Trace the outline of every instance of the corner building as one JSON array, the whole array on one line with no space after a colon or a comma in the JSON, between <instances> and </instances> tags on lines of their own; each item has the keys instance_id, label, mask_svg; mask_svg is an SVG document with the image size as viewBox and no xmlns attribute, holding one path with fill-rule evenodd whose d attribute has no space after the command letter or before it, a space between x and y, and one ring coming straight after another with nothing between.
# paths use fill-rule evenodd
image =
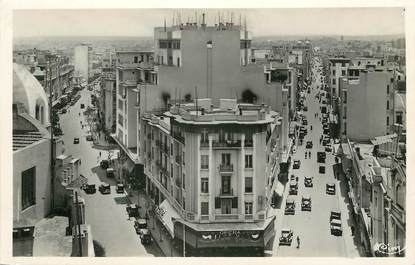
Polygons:
<instances>
[{"instance_id":1,"label":"corner building","mask_svg":"<svg viewBox=\"0 0 415 265\"><path fill-rule=\"evenodd\" d=\"M146 176L146 188L149 195L165 214L158 217L173 237L181 240L185 237L187 248L197 250L209 248L240 247L254 248L263 250L274 234L274 216L267 216L267 179L266 172L267 162L266 153L267 143L275 140L271 131L281 129L281 117L267 106L250 104L237 104L235 100L221 98L219 108L212 107L211 99L199 99L197 104L191 103L174 105L162 116L146 113L141 121L145 135L143 143L144 172Z\"/></svg>"}]
</instances>

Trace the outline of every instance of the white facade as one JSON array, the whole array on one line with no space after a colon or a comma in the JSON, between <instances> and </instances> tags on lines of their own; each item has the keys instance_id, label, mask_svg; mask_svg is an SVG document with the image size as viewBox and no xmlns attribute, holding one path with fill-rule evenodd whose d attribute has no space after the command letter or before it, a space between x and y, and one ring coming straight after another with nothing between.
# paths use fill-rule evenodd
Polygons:
<instances>
[{"instance_id":1,"label":"white facade","mask_svg":"<svg viewBox=\"0 0 415 265\"><path fill-rule=\"evenodd\" d=\"M88 80L91 74L91 64L92 64L90 51L91 52L92 48L85 44L75 47L74 57L75 73L75 74L79 76L80 74L84 79Z\"/></svg>"}]
</instances>

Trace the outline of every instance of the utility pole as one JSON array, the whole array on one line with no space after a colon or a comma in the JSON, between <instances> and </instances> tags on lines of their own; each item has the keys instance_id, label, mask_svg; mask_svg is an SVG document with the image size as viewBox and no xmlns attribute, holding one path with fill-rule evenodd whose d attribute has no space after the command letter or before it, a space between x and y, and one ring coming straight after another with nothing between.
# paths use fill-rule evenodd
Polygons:
<instances>
[{"instance_id":1,"label":"utility pole","mask_svg":"<svg viewBox=\"0 0 415 265\"><path fill-rule=\"evenodd\" d=\"M45 88L49 90L49 110L50 128L51 145L50 143L51 167L50 166L51 174L51 208L53 211L55 204L54 184L55 176L55 151L54 153L55 146L54 142L53 119L53 115L52 104L53 100L52 83L52 73L50 65L50 60L47 61L46 75L45 79L46 81Z\"/></svg>"}]
</instances>

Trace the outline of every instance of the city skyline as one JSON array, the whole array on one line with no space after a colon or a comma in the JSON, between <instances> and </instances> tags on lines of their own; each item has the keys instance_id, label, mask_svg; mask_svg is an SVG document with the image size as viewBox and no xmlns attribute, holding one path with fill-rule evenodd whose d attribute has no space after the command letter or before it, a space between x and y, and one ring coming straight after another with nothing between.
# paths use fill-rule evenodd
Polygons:
<instances>
[{"instance_id":1,"label":"city skyline","mask_svg":"<svg viewBox=\"0 0 415 265\"><path fill-rule=\"evenodd\" d=\"M216 24L220 15L221 21L245 24L246 19L247 28L257 37L277 35L340 35L349 36L372 35L390 35L405 34L403 8L315 8L311 9L301 8L286 8L282 9L195 9L188 10L180 9L115 9L31 10L14 10L13 25L14 38L41 36L109 36L126 37L130 36L151 37L153 33L154 27L163 27L165 19L167 26L172 26L174 16L176 21L180 19L182 23L194 22L196 16L200 24L202 13L206 13L206 20L208 24ZM359 20L359 27L356 27L354 21L357 16ZM326 23L333 20L337 23ZM31 25L30 29L25 25ZM66 29L62 33L62 28Z\"/></svg>"}]
</instances>

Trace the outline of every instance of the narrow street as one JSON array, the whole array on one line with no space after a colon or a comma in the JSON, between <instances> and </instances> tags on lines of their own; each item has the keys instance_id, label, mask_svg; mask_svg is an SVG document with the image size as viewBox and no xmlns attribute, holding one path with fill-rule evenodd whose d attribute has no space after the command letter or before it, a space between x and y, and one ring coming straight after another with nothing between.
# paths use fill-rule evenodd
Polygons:
<instances>
[{"instance_id":1,"label":"narrow street","mask_svg":"<svg viewBox=\"0 0 415 265\"><path fill-rule=\"evenodd\" d=\"M297 160L301 160L301 165L299 169L291 169L289 176L293 175L298 178L298 195L292 195L295 201L295 215L282 215L281 227L276 228L276 235L277 241L281 234L281 228L288 228L293 230L293 238L291 246L275 246L274 250L277 256L321 256L355 257L359 256L357 248L354 244L351 230L349 213L347 207L347 200L342 196L346 193L341 192L340 182L335 179L333 168L335 161L334 155L330 152L326 152L327 156L325 165L326 169L325 174L319 173L319 166L324 164L317 163L317 152L324 152L324 147L320 143L320 137L323 133L322 124L319 117L321 117L320 104L316 96L321 86L320 75L316 69L321 65L315 60L313 71L314 79L311 88L311 93L304 92L306 97L305 104L308 108L304 113L308 121L307 132L302 145L298 145L297 150L293 157L292 161ZM331 234L329 216L332 209L340 210L341 214L343 236L336 236ZM301 210L301 201L302 197L310 196L312 203L311 212ZM326 194L326 183L333 183L337 186L335 195L330 195ZM313 187L305 187L303 179L306 177L313 177ZM312 141L313 145L311 149L306 149L306 141ZM297 235L300 239L300 247L297 249ZM311 158L307 156L305 160L305 152L311 152ZM281 208L283 212L285 207L285 199ZM287 183L286 190L289 189L289 183ZM318 117L315 117L315 113L318 113Z\"/></svg>"},{"instance_id":2,"label":"narrow street","mask_svg":"<svg viewBox=\"0 0 415 265\"><path fill-rule=\"evenodd\" d=\"M65 143L66 153L81 158L80 173L89 179L87 183L96 184L97 192L94 194L88 194L81 192L86 204L86 222L91 225L93 239L97 241L105 248L106 256L116 257L119 256L163 256L163 254L154 242L149 245L145 246L141 244L139 236L135 233L133 217L129 220L126 210L127 199L126 194L117 194L115 191L116 180L106 178L104 171L100 169L99 164L100 159L99 157L100 151L102 159L108 158L108 151L94 149L91 142L86 140L86 135L88 134L87 125L82 130L80 122L86 124L83 112L91 103L90 96L93 93L84 88L80 93L82 98L73 106L71 106L66 114L60 114L60 122L64 134L63 138ZM103 195L98 190L100 182L108 182L111 186L111 194ZM79 144L73 144L74 138L79 138ZM80 103L85 104L85 109L80 109Z\"/></svg>"}]
</instances>

